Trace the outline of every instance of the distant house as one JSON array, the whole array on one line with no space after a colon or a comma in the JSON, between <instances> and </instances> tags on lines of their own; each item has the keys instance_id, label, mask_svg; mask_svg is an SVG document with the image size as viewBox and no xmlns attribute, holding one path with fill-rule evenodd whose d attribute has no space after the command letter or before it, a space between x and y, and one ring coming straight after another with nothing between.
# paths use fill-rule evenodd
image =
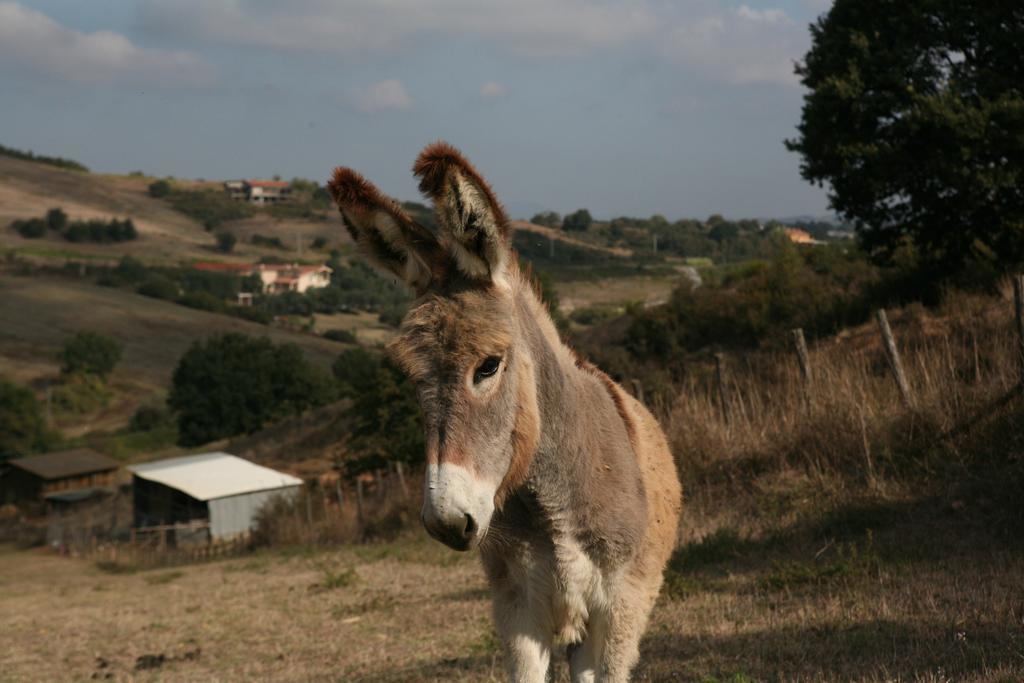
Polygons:
<instances>
[{"instance_id":1,"label":"distant house","mask_svg":"<svg viewBox=\"0 0 1024 683\"><path fill-rule=\"evenodd\" d=\"M141 530L156 526L179 525L190 530L205 529L209 539L219 540L247 533L255 527L257 512L275 496L295 496L303 482L295 477L222 452L215 452L167 459L128 467L133 475L133 494L134 526Z\"/></svg>"},{"instance_id":2,"label":"distant house","mask_svg":"<svg viewBox=\"0 0 1024 683\"><path fill-rule=\"evenodd\" d=\"M325 265L277 264L239 264L208 262L199 262L194 266L197 270L217 272L233 272L245 277L258 274L264 294L275 294L287 291L303 293L312 288L326 287L330 284L331 268Z\"/></svg>"},{"instance_id":3,"label":"distant house","mask_svg":"<svg viewBox=\"0 0 1024 683\"><path fill-rule=\"evenodd\" d=\"M82 448L14 459L7 462L0 480L0 502L40 502L54 497L59 498L56 494L67 492L88 490L90 495L96 495L96 490L115 486L118 462L91 449Z\"/></svg>"},{"instance_id":4,"label":"distant house","mask_svg":"<svg viewBox=\"0 0 1024 683\"><path fill-rule=\"evenodd\" d=\"M808 244L812 245L822 243L815 239L806 231L801 229L789 227L783 227L782 230L790 241L796 244Z\"/></svg>"},{"instance_id":5,"label":"distant house","mask_svg":"<svg viewBox=\"0 0 1024 683\"><path fill-rule=\"evenodd\" d=\"M233 180L224 182L224 190L232 200L245 201L256 204L271 204L285 202L291 200L291 188L290 183L283 181L251 179L247 180Z\"/></svg>"}]
</instances>

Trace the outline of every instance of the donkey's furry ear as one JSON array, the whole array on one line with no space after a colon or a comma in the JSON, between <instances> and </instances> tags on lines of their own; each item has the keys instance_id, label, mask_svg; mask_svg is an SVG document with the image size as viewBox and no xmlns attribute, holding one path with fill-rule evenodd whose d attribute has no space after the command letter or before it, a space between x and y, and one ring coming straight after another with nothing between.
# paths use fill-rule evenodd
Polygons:
<instances>
[{"instance_id":1,"label":"donkey's furry ear","mask_svg":"<svg viewBox=\"0 0 1024 683\"><path fill-rule=\"evenodd\" d=\"M341 213L345 226L359 247L376 266L397 276L420 294L424 293L435 278L437 267L444 259L442 250L434 235L418 224L392 199L383 194L371 183L355 171L347 168L336 168L328 188Z\"/></svg>"},{"instance_id":2,"label":"donkey's furry ear","mask_svg":"<svg viewBox=\"0 0 1024 683\"><path fill-rule=\"evenodd\" d=\"M455 147L440 141L427 146L420 154L412 170L420 180L419 189L433 200L442 233L449 239L451 251L460 270L472 278L495 279L505 270L510 256L510 232L509 223L504 211L486 182Z\"/></svg>"}]
</instances>

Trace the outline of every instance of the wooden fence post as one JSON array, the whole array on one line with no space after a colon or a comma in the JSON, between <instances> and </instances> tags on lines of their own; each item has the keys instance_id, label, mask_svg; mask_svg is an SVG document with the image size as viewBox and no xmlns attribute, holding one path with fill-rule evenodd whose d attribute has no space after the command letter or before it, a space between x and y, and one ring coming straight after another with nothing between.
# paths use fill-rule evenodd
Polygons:
<instances>
[{"instance_id":1,"label":"wooden fence post","mask_svg":"<svg viewBox=\"0 0 1024 683\"><path fill-rule=\"evenodd\" d=\"M877 309L876 318L882 336L889 365L900 392L905 405L909 408L913 408L913 401L911 392L887 317L884 309Z\"/></svg>"},{"instance_id":2,"label":"wooden fence post","mask_svg":"<svg viewBox=\"0 0 1024 683\"><path fill-rule=\"evenodd\" d=\"M791 335L793 339L802 378L809 387L813 381L813 374L809 359L809 355L804 334L802 328L791 329Z\"/></svg>"},{"instance_id":3,"label":"wooden fence post","mask_svg":"<svg viewBox=\"0 0 1024 683\"><path fill-rule=\"evenodd\" d=\"M1018 354L1020 363L1021 373L1020 382L1024 387L1024 274L1019 274L1014 276L1013 281L1015 314L1018 342Z\"/></svg>"},{"instance_id":4,"label":"wooden fence post","mask_svg":"<svg viewBox=\"0 0 1024 683\"><path fill-rule=\"evenodd\" d=\"M363 503L363 481L361 475L356 477L356 493L357 517L358 525L361 532L364 526Z\"/></svg>"},{"instance_id":5,"label":"wooden fence post","mask_svg":"<svg viewBox=\"0 0 1024 683\"><path fill-rule=\"evenodd\" d=\"M408 491L404 475L404 464L400 461L395 461L395 469L397 476L402 497L404 501L408 501Z\"/></svg>"},{"instance_id":6,"label":"wooden fence post","mask_svg":"<svg viewBox=\"0 0 1024 683\"><path fill-rule=\"evenodd\" d=\"M717 385L720 403L723 416L726 422L730 422L730 410L729 391L727 385L725 353L715 353L714 358L715 358Z\"/></svg>"}]
</instances>

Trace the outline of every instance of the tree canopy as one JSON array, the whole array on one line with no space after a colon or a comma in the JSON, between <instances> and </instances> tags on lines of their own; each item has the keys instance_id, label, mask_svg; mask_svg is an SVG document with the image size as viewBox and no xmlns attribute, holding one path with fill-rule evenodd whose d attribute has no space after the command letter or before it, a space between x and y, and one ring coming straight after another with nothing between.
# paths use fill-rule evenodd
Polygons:
<instances>
[{"instance_id":1,"label":"tree canopy","mask_svg":"<svg viewBox=\"0 0 1024 683\"><path fill-rule=\"evenodd\" d=\"M275 345L268 338L256 338L237 333L227 333L193 344L181 359L174 373L168 405L178 415L179 443L184 446L195 446L215 439L255 431L271 420L301 412L310 407L322 404L334 398L334 390L327 375L313 367L294 344Z\"/></svg>"},{"instance_id":2,"label":"tree canopy","mask_svg":"<svg viewBox=\"0 0 1024 683\"><path fill-rule=\"evenodd\" d=\"M1024 4L1003 0L836 0L830 11L811 26L812 47L796 70L807 90L798 136L785 144L802 156L801 173L808 181L829 186L832 208L856 224L865 247L884 259L909 242L926 264L948 271L980 258L1003 267L1024 260L1024 75Z\"/></svg>"},{"instance_id":3,"label":"tree canopy","mask_svg":"<svg viewBox=\"0 0 1024 683\"><path fill-rule=\"evenodd\" d=\"M69 375L80 373L91 374L103 378L111 373L121 357L122 349L121 344L109 337L100 333L88 331L80 331L65 342L60 355L62 363L62 373Z\"/></svg>"}]
</instances>

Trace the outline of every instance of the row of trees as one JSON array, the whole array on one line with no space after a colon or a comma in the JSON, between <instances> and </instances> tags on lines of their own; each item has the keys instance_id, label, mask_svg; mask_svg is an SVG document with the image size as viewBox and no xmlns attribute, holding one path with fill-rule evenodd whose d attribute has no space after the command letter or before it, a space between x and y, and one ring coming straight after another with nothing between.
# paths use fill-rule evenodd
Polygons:
<instances>
[{"instance_id":1,"label":"row of trees","mask_svg":"<svg viewBox=\"0 0 1024 683\"><path fill-rule=\"evenodd\" d=\"M10 226L23 237L33 239L44 237L49 231L55 232L67 240L73 242L115 243L133 240L139 236L137 230L131 219L112 219L108 221L93 219L85 221L70 221L67 214L60 208L53 208L42 218L15 220Z\"/></svg>"}]
</instances>

